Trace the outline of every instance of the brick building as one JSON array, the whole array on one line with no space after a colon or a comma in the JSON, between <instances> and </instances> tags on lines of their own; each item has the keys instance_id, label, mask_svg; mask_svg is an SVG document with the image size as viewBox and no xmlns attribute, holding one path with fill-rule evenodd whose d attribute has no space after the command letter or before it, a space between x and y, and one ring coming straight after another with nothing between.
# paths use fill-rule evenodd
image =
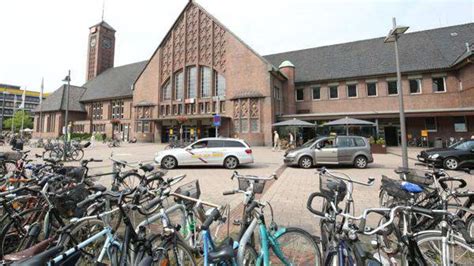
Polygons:
<instances>
[{"instance_id":1,"label":"brick building","mask_svg":"<svg viewBox=\"0 0 474 266\"><path fill-rule=\"evenodd\" d=\"M108 23L102 22L90 28L87 74L88 81L82 86L82 94L76 101L81 108L73 120L73 129L77 132L103 132L109 136L118 132L124 140L134 135L139 141L167 142L172 135L182 135L186 139L216 135L211 121L214 113L219 113L223 120L218 135L243 138L253 145L270 145L272 140L272 123L294 117L320 124L326 121L346 116L376 121L378 135L386 138L389 145L398 145L398 102L395 75L393 44L383 44L383 38L366 40L264 56L259 55L199 5L191 0L183 10L152 56L146 61L113 68L115 31ZM418 136L421 129L429 129L431 138L457 136L469 137L474 130L474 72L472 46L474 42L474 23L405 34L399 40L403 81L402 85L407 113L407 128L411 136Z\"/></svg>"}]
</instances>

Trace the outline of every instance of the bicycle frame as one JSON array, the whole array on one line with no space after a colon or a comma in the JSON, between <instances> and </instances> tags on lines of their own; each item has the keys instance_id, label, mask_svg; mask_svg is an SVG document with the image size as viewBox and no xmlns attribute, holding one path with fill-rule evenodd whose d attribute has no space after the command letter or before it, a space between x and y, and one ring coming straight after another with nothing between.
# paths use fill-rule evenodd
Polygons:
<instances>
[{"instance_id":1,"label":"bicycle frame","mask_svg":"<svg viewBox=\"0 0 474 266\"><path fill-rule=\"evenodd\" d=\"M52 261L47 264L51 266L56 264L74 254L78 251L97 241L99 239L105 236L106 240L101 250L100 254L98 258L95 262L102 262L106 253L111 245L116 245L120 250L122 246L118 241L116 241L111 228L107 227L101 231L82 242L71 248L66 251L60 255L55 257Z\"/></svg>"}]
</instances>

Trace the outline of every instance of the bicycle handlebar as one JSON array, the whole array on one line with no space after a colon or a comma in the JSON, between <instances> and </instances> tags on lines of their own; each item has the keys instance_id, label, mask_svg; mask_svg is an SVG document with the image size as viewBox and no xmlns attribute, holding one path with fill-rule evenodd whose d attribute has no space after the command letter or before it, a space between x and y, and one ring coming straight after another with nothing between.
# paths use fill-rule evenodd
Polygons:
<instances>
[{"instance_id":1,"label":"bicycle handlebar","mask_svg":"<svg viewBox=\"0 0 474 266\"><path fill-rule=\"evenodd\" d=\"M236 171L234 171L232 177L231 175L231 180L233 180L235 178L241 178L249 180L258 180L262 181L277 180L278 178L276 174L277 173L272 173L271 175L267 177L250 175L242 175L240 174Z\"/></svg>"},{"instance_id":2,"label":"bicycle handlebar","mask_svg":"<svg viewBox=\"0 0 474 266\"><path fill-rule=\"evenodd\" d=\"M373 177L369 177L367 181L367 183L360 182L358 181L354 181L349 175L342 173L338 173L329 171L327 168L323 167L322 167L315 170L321 174L326 174L337 179L355 184L361 185L364 186L373 186L375 183L375 178ZM342 177L335 174L340 174L345 176L346 177Z\"/></svg>"}]
</instances>

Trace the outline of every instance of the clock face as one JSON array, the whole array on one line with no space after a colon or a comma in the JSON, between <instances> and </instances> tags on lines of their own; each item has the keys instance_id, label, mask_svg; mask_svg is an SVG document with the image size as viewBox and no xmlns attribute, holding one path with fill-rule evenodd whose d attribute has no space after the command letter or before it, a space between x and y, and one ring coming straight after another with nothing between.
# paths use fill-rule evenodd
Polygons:
<instances>
[{"instance_id":1,"label":"clock face","mask_svg":"<svg viewBox=\"0 0 474 266\"><path fill-rule=\"evenodd\" d=\"M91 38L90 45L91 47L95 47L96 43L96 38L94 37L95 38Z\"/></svg>"},{"instance_id":2,"label":"clock face","mask_svg":"<svg viewBox=\"0 0 474 266\"><path fill-rule=\"evenodd\" d=\"M102 45L104 49L105 48L108 49L112 47L112 40L107 38L104 38L103 41Z\"/></svg>"}]
</instances>

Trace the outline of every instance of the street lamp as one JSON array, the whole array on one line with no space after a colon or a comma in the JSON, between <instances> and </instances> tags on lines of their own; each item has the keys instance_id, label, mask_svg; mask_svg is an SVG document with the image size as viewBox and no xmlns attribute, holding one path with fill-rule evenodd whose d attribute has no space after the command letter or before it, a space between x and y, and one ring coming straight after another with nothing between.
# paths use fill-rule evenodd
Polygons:
<instances>
[{"instance_id":1,"label":"street lamp","mask_svg":"<svg viewBox=\"0 0 474 266\"><path fill-rule=\"evenodd\" d=\"M64 145L64 152L63 157L64 155L64 160L66 160L66 155L68 147L68 119L69 99L69 95L70 83L71 79L70 76L71 72L69 69L68 74L62 81L65 82L67 82L66 93L66 106L64 123L65 127L64 134L65 132Z\"/></svg>"},{"instance_id":2,"label":"street lamp","mask_svg":"<svg viewBox=\"0 0 474 266\"><path fill-rule=\"evenodd\" d=\"M407 140L406 136L406 132L405 115L404 108L403 93L401 81L401 76L399 60L398 45L398 40L399 36L406 32L409 27L405 26L396 26L396 18L393 18L393 27L390 31L387 36L384 40L384 43L394 43L397 77L397 89L399 97L400 121L401 138L402 150L402 165L404 168L408 168Z\"/></svg>"}]
</instances>

